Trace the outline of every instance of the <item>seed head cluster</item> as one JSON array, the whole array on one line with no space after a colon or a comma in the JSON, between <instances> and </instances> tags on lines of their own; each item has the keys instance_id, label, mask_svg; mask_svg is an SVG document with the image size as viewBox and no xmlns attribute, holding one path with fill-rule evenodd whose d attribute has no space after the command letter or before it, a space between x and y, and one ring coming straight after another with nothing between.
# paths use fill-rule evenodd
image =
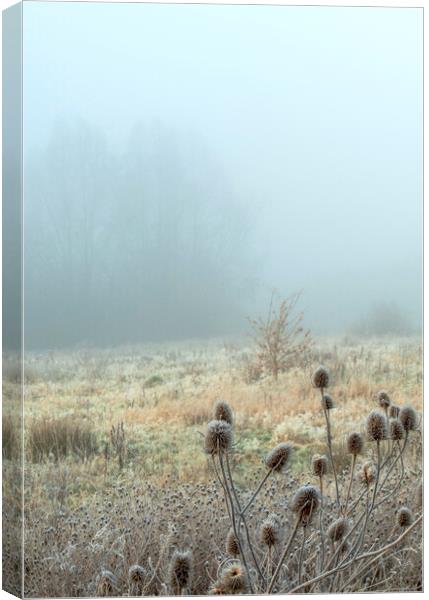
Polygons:
<instances>
[{"instance_id":1,"label":"seed head cluster","mask_svg":"<svg viewBox=\"0 0 429 600\"><path fill-rule=\"evenodd\" d=\"M375 441L379 442L387 438L387 421L385 415L377 411L372 411L367 418L367 436L370 441Z\"/></svg>"},{"instance_id":2,"label":"seed head cluster","mask_svg":"<svg viewBox=\"0 0 429 600\"><path fill-rule=\"evenodd\" d=\"M313 474L317 477L323 477L327 473L328 467L328 460L326 456L322 455L315 455L312 459L312 470Z\"/></svg>"},{"instance_id":3,"label":"seed head cluster","mask_svg":"<svg viewBox=\"0 0 429 600\"><path fill-rule=\"evenodd\" d=\"M323 410L327 410L327 411L331 410L335 408L335 403L331 395L326 393L325 395L324 393L321 401L322 407Z\"/></svg>"},{"instance_id":4,"label":"seed head cluster","mask_svg":"<svg viewBox=\"0 0 429 600\"><path fill-rule=\"evenodd\" d=\"M417 414L415 410L411 406L407 406L400 409L399 415L399 419L403 426L405 431L407 432L415 430L417 426Z\"/></svg>"},{"instance_id":5,"label":"seed head cluster","mask_svg":"<svg viewBox=\"0 0 429 600\"><path fill-rule=\"evenodd\" d=\"M329 538L332 542L337 542L344 538L347 533L349 529L349 520L343 517L340 517L331 524L327 530L327 534Z\"/></svg>"},{"instance_id":6,"label":"seed head cluster","mask_svg":"<svg viewBox=\"0 0 429 600\"><path fill-rule=\"evenodd\" d=\"M169 576L170 584L174 590L175 589L182 590L190 585L192 569L192 555L190 551L175 550L171 559L169 571Z\"/></svg>"},{"instance_id":7,"label":"seed head cluster","mask_svg":"<svg viewBox=\"0 0 429 600\"><path fill-rule=\"evenodd\" d=\"M231 426L228 422L221 420L213 420L208 424L205 437L205 450L207 454L214 455L225 453L231 450L233 442L233 431Z\"/></svg>"},{"instance_id":8,"label":"seed head cluster","mask_svg":"<svg viewBox=\"0 0 429 600\"><path fill-rule=\"evenodd\" d=\"M266 456L265 463L268 468L273 470L277 472L280 472L284 470L288 464L291 458L293 450L293 444L289 442L281 443L271 450L271 452Z\"/></svg>"},{"instance_id":9,"label":"seed head cluster","mask_svg":"<svg viewBox=\"0 0 429 600\"><path fill-rule=\"evenodd\" d=\"M377 393L377 398L379 406L385 409L386 409L390 406L391 402L390 398L388 394L385 390L382 390Z\"/></svg>"},{"instance_id":10,"label":"seed head cluster","mask_svg":"<svg viewBox=\"0 0 429 600\"><path fill-rule=\"evenodd\" d=\"M232 427L233 423L233 413L231 407L226 401L220 400L215 403L214 409L214 419L217 420L228 422Z\"/></svg>"},{"instance_id":11,"label":"seed head cluster","mask_svg":"<svg viewBox=\"0 0 429 600\"><path fill-rule=\"evenodd\" d=\"M395 441L398 441L404 439L405 435L405 430L401 422L397 419L392 419L390 422L390 438Z\"/></svg>"},{"instance_id":12,"label":"seed head cluster","mask_svg":"<svg viewBox=\"0 0 429 600\"><path fill-rule=\"evenodd\" d=\"M225 567L221 574L220 580L214 589L216 594L228 594L232 595L241 594L245 594L248 590L248 576L246 571L240 562L236 562L226 567Z\"/></svg>"},{"instance_id":13,"label":"seed head cluster","mask_svg":"<svg viewBox=\"0 0 429 600\"><path fill-rule=\"evenodd\" d=\"M276 517L272 515L263 521L260 530L260 540L261 544L266 546L271 547L275 545L279 542L280 536L280 530L278 521Z\"/></svg>"},{"instance_id":14,"label":"seed head cluster","mask_svg":"<svg viewBox=\"0 0 429 600\"><path fill-rule=\"evenodd\" d=\"M226 552L231 556L238 556L240 551L239 550L239 545L233 529L230 529L227 536L226 543Z\"/></svg>"},{"instance_id":15,"label":"seed head cluster","mask_svg":"<svg viewBox=\"0 0 429 600\"><path fill-rule=\"evenodd\" d=\"M375 466L370 463L365 463L362 467L361 471L359 473L359 477L364 484L368 486L374 481L375 477Z\"/></svg>"},{"instance_id":16,"label":"seed head cluster","mask_svg":"<svg viewBox=\"0 0 429 600\"><path fill-rule=\"evenodd\" d=\"M312 485L304 485L299 488L292 501L291 507L292 511L296 514L299 519L301 524L304 526L308 525L312 519L319 506L320 500L320 495L318 489Z\"/></svg>"},{"instance_id":17,"label":"seed head cluster","mask_svg":"<svg viewBox=\"0 0 429 600\"><path fill-rule=\"evenodd\" d=\"M355 456L362 453L364 444L362 435L357 432L353 432L348 435L347 440L347 452Z\"/></svg>"},{"instance_id":18,"label":"seed head cluster","mask_svg":"<svg viewBox=\"0 0 429 600\"><path fill-rule=\"evenodd\" d=\"M329 374L327 370L324 366L319 366L314 372L312 376L312 383L314 387L321 389L327 388L329 385Z\"/></svg>"},{"instance_id":19,"label":"seed head cluster","mask_svg":"<svg viewBox=\"0 0 429 600\"><path fill-rule=\"evenodd\" d=\"M397 522L398 526L402 528L406 528L410 526L412 524L413 520L413 516L411 510L407 507L402 507L398 510L397 515Z\"/></svg>"},{"instance_id":20,"label":"seed head cluster","mask_svg":"<svg viewBox=\"0 0 429 600\"><path fill-rule=\"evenodd\" d=\"M139 565L132 565L129 569L128 573L128 577L130 582L136 584L142 584L144 580L145 576L145 571L143 567Z\"/></svg>"}]
</instances>

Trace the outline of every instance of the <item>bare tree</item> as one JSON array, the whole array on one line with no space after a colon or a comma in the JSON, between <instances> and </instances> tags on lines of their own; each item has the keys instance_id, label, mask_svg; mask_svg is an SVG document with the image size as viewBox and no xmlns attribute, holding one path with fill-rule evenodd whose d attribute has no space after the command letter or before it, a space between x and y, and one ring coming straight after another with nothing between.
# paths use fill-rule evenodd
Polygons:
<instances>
[{"instance_id":1,"label":"bare tree","mask_svg":"<svg viewBox=\"0 0 429 600\"><path fill-rule=\"evenodd\" d=\"M291 368L305 364L309 356L312 344L311 331L303 329L303 312L296 313L296 306L301 296L299 292L283 300L277 299L273 291L271 298L268 314L266 318L259 317L255 319L249 319L253 332L253 338L256 344L256 354L253 367L261 373L268 373L277 379L279 373L287 371Z\"/></svg>"}]
</instances>

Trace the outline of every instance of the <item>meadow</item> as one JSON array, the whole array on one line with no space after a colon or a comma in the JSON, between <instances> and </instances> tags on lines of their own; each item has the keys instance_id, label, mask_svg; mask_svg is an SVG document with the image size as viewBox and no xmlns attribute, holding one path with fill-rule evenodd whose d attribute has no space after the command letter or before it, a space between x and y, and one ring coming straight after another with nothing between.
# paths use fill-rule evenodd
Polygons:
<instances>
[{"instance_id":1,"label":"meadow","mask_svg":"<svg viewBox=\"0 0 429 600\"><path fill-rule=\"evenodd\" d=\"M342 338L318 338L306 364L280 373L277 378L252 368L253 345L248 339L196 340L178 343L27 354L25 368L25 594L32 597L109 595L221 594L262 592L403 591L422 589L421 556L421 441L422 373L420 340L413 338ZM387 390L390 405L415 409L412 425L396 439L390 430L377 441L368 429L367 416L374 409L391 423L398 415L380 401L379 390ZM6 405L3 453L6 475L16 446L12 420L7 418L7 402L16 388L13 372L4 371L3 393ZM4 543L4 569L14 572L13 534ZM324 365L329 373L329 386L316 386L312 377L317 366ZM234 437L222 451L223 436L207 423L220 420ZM271 450L293 444L282 459L267 470ZM349 432L360 433L365 447L358 452L350 451ZM219 400L231 407L231 415L219 420ZM311 498L297 509L301 485ZM336 407L323 407L324 392L329 393ZM315 465L314 456L322 457L322 467ZM267 480L253 498L262 478Z\"/></svg>"}]
</instances>

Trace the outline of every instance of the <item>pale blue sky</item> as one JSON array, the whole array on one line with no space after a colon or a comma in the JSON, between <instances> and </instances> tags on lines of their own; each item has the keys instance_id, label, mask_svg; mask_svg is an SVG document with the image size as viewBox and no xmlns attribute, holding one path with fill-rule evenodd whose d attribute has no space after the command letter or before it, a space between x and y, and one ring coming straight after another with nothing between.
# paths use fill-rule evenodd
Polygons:
<instances>
[{"instance_id":1,"label":"pale blue sky","mask_svg":"<svg viewBox=\"0 0 429 600\"><path fill-rule=\"evenodd\" d=\"M396 300L418 311L420 304L422 164L422 9L414 9L56 3L24 2L24 91L25 149L27 158L47 144L55 122L82 118L102 132L111 150L122 152L135 123L158 121L175 130L179 139L197 138L217 162L250 215L249 249L257 248L263 269L264 284L286 290L305 288L310 315L322 285L326 285L322 305L340 317L348 311L350 302L367 303L381 299Z\"/></svg>"}]
</instances>

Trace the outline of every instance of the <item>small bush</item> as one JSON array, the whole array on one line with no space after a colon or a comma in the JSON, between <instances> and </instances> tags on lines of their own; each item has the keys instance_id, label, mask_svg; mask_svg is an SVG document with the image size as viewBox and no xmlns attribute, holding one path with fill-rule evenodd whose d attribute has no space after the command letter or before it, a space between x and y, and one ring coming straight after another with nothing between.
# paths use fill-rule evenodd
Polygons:
<instances>
[{"instance_id":1,"label":"small bush","mask_svg":"<svg viewBox=\"0 0 429 600\"><path fill-rule=\"evenodd\" d=\"M155 387L164 383L164 381L162 377L158 375L153 375L146 380L144 384L144 388L151 388Z\"/></svg>"},{"instance_id":2,"label":"small bush","mask_svg":"<svg viewBox=\"0 0 429 600\"><path fill-rule=\"evenodd\" d=\"M40 462L50 459L57 461L68 456L73 455L82 460L86 460L98 451L98 446L96 436L89 426L89 425L81 421L77 421L70 417L62 417L64 418L50 419L47 418L35 420L31 423L26 431L26 449L28 458L32 462Z\"/></svg>"},{"instance_id":3,"label":"small bush","mask_svg":"<svg viewBox=\"0 0 429 600\"><path fill-rule=\"evenodd\" d=\"M303 313L296 313L296 306L299 300L299 293L279 302L277 310L274 303L275 297L273 293L268 314L266 319L261 317L254 319L248 319L253 330L253 336L256 346L256 354L253 361L247 365L246 376L249 381L260 379L261 373L266 373L277 379L279 374L298 366L304 366L308 361L312 344L310 331L302 327Z\"/></svg>"}]
</instances>

